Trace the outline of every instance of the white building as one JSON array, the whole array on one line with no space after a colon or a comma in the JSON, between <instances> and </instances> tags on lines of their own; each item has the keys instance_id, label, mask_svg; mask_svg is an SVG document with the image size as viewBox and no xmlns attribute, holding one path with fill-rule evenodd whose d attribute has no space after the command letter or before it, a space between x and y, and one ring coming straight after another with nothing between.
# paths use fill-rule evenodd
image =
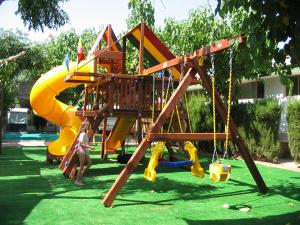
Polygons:
<instances>
[{"instance_id":1,"label":"white building","mask_svg":"<svg viewBox=\"0 0 300 225\"><path fill-rule=\"evenodd\" d=\"M288 97L288 90L286 86L281 83L278 75L273 75L262 77L260 81L254 80L242 80L239 90L239 98L241 102L251 101L252 102L258 99L267 98L274 98L278 99L282 107L282 112L280 126L279 134L279 138L280 142L288 142L287 130L286 113L287 106L289 101L294 101L292 100L300 99L300 68L295 68L297 69L293 69L292 74L290 77L294 84L292 92L290 97Z\"/></svg>"}]
</instances>

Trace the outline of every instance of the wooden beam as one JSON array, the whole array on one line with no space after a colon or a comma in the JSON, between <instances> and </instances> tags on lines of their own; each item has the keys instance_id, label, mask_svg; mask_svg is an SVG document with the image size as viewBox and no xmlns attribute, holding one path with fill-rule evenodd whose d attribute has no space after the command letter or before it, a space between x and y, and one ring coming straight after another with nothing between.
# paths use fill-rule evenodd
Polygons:
<instances>
[{"instance_id":1,"label":"wooden beam","mask_svg":"<svg viewBox=\"0 0 300 225\"><path fill-rule=\"evenodd\" d=\"M152 141L167 141L165 140L172 141L212 141L214 138L214 133L150 133L147 135L148 141L154 142ZM226 136L226 134L224 133L216 133L216 139L219 140L225 140ZM231 137L229 134L229 139L231 139Z\"/></svg>"},{"instance_id":2,"label":"wooden beam","mask_svg":"<svg viewBox=\"0 0 300 225\"><path fill-rule=\"evenodd\" d=\"M96 117L98 115L97 111L78 111L74 114L77 116L90 117Z\"/></svg>"},{"instance_id":3,"label":"wooden beam","mask_svg":"<svg viewBox=\"0 0 300 225\"><path fill-rule=\"evenodd\" d=\"M182 55L181 57L177 57L175 58L159 64L144 70L143 71L142 73L139 74L147 75L160 71L164 69L166 69L177 65L183 63L185 59L184 58Z\"/></svg>"},{"instance_id":4,"label":"wooden beam","mask_svg":"<svg viewBox=\"0 0 300 225\"><path fill-rule=\"evenodd\" d=\"M122 73L125 74L126 72L126 41L128 40L124 37L123 38L122 56Z\"/></svg>"},{"instance_id":5,"label":"wooden beam","mask_svg":"<svg viewBox=\"0 0 300 225\"><path fill-rule=\"evenodd\" d=\"M142 74L143 73L144 65L144 31L145 25L143 22L141 25L140 45L139 46L139 69L138 74Z\"/></svg>"},{"instance_id":6,"label":"wooden beam","mask_svg":"<svg viewBox=\"0 0 300 225\"><path fill-rule=\"evenodd\" d=\"M120 191L121 191L126 182L144 155L146 151L150 144L146 136L139 145L135 152L126 165L106 195L102 202L106 206L111 206L111 205ZM150 130L150 133L157 133L170 115L170 114L178 103L181 97L182 97L193 78L192 68L189 70L182 80L177 88L173 93L169 100L157 118L154 124Z\"/></svg>"},{"instance_id":7,"label":"wooden beam","mask_svg":"<svg viewBox=\"0 0 300 225\"><path fill-rule=\"evenodd\" d=\"M103 121L102 136L102 146L101 157L103 160L106 156L106 149L107 139L106 135L107 125L107 116L104 116Z\"/></svg>"},{"instance_id":8,"label":"wooden beam","mask_svg":"<svg viewBox=\"0 0 300 225\"><path fill-rule=\"evenodd\" d=\"M230 47L231 45L232 40L236 40L240 43L244 42L242 37L236 37L238 38L230 39L224 39L211 45L207 47L201 48L191 53L186 54L183 56L177 57L173 59L167 61L163 63L161 63L157 65L144 70L142 74L144 75L148 75L152 73L160 71L177 65L183 63L190 62L193 58L197 56L198 57L204 56L221 51Z\"/></svg>"},{"instance_id":9,"label":"wooden beam","mask_svg":"<svg viewBox=\"0 0 300 225\"><path fill-rule=\"evenodd\" d=\"M85 80L71 79L69 80L65 80L66 83L71 83L86 84L92 84L96 82L97 81Z\"/></svg>"},{"instance_id":10,"label":"wooden beam","mask_svg":"<svg viewBox=\"0 0 300 225\"><path fill-rule=\"evenodd\" d=\"M230 118L229 129L232 136L232 140L236 145L244 160L259 189L261 193L266 193L267 191L267 187L253 160L250 155L248 147L247 147L238 131L237 127L234 122L232 118ZM205 73L204 68L199 66L199 59L200 58L196 57L193 59L194 65L194 67L199 75L202 81L202 85L206 90L211 97L212 95L212 82L210 77ZM216 110L219 114L224 123L225 124L226 124L227 118L227 108L223 102L218 92L216 90L215 92L216 106Z\"/></svg>"}]
</instances>

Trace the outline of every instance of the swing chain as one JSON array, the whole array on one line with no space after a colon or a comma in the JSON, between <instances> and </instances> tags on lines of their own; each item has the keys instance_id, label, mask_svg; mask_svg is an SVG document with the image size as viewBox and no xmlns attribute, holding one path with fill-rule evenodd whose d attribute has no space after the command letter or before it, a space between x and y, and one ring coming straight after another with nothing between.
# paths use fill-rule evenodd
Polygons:
<instances>
[{"instance_id":1,"label":"swing chain","mask_svg":"<svg viewBox=\"0 0 300 225\"><path fill-rule=\"evenodd\" d=\"M225 150L223 158L224 159L227 154L228 157L228 151L229 133L229 126L230 120L231 104L232 86L232 64L233 54L232 48L230 48L229 55L229 84L228 91L227 108L227 118L225 130L226 137L225 142Z\"/></svg>"},{"instance_id":2,"label":"swing chain","mask_svg":"<svg viewBox=\"0 0 300 225\"><path fill-rule=\"evenodd\" d=\"M151 76L153 77L153 81L152 92L152 126L154 123L154 115L155 117L154 112L155 108L154 110L155 106L155 75Z\"/></svg>"},{"instance_id":3,"label":"swing chain","mask_svg":"<svg viewBox=\"0 0 300 225\"><path fill-rule=\"evenodd\" d=\"M214 59L214 55L211 55L211 63L212 67L211 68L212 86L212 97L213 107L212 105L213 111L213 130L214 150L213 154L212 163L214 163L215 155L218 162L218 156L216 146L217 148L216 131L216 117L215 100L215 70Z\"/></svg>"}]
</instances>

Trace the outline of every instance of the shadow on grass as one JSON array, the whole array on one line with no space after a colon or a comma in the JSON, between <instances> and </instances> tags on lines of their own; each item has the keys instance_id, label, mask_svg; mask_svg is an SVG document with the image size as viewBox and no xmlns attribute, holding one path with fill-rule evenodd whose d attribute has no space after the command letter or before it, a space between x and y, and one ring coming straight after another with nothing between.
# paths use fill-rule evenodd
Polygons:
<instances>
[{"instance_id":1,"label":"shadow on grass","mask_svg":"<svg viewBox=\"0 0 300 225\"><path fill-rule=\"evenodd\" d=\"M250 225L257 224L261 225L280 224L299 224L299 212L295 212L293 213L289 213L272 216L268 216L261 218L250 218L238 219L218 220L193 220L185 218L182 219L189 225L200 225L198 224L205 225L210 225L214 224L223 225Z\"/></svg>"},{"instance_id":2,"label":"shadow on grass","mask_svg":"<svg viewBox=\"0 0 300 225\"><path fill-rule=\"evenodd\" d=\"M24 224L25 219L40 201L46 198L54 198L58 193L55 192L55 183L59 183L61 188L65 190L59 193L63 193L79 189L69 182L63 182L64 178L59 174L52 176L44 176L41 174L41 170L47 170L51 173L57 169L57 166L47 166L45 162L45 149L33 148L9 147L3 149L3 154L0 155L0 209L0 224Z\"/></svg>"},{"instance_id":3,"label":"shadow on grass","mask_svg":"<svg viewBox=\"0 0 300 225\"><path fill-rule=\"evenodd\" d=\"M15 147L13 148L5 148L5 150L1 156L0 154L0 177L12 176L33 175L40 175L40 168L46 166L44 162L42 161L35 160L31 158L26 156L22 147ZM45 151L41 149L37 149L39 150L32 151L32 154L39 155L38 158L44 157L43 156L45 155Z\"/></svg>"},{"instance_id":4,"label":"shadow on grass","mask_svg":"<svg viewBox=\"0 0 300 225\"><path fill-rule=\"evenodd\" d=\"M23 224L25 219L40 201L44 199L98 199L103 198L104 193L108 190L124 166L111 161L108 168L92 168L86 175L88 182L85 187L75 187L73 181L65 179L57 168L57 166L47 166L43 160L45 157L45 152L42 148L33 150L16 148L15 150L11 149L5 150L3 155L0 156L0 178L1 182L0 189L1 224ZM228 183L229 187L224 189L213 184L193 182L190 180L186 181L186 176L180 172L188 173L190 177L189 172L178 168L177 169L159 167L159 173L162 173L155 184L147 182L140 176L144 173L145 163L135 169L134 176L127 183L121 193L117 198L118 202L117 206L142 205L146 204L165 205L172 205L184 201L203 200L213 198L220 198L228 196L237 197L251 193L257 192L256 185L250 182L249 183L231 179ZM297 186L298 177L294 177L291 182L271 185L270 195L282 195L289 198L295 199L299 199L299 185ZM261 225L260 220L254 219L244 220L222 220L219 224L252 224L256 222ZM86 196L80 193L80 197L70 192L81 190L96 190L100 190L101 193L94 196ZM215 224L214 221L208 220L193 220L185 219L187 224ZM143 193L154 189L153 195L167 193L161 196L144 198ZM175 178L171 179L164 177L164 173L172 173L176 174L182 178L182 180ZM267 222L276 219L271 217L265 217ZM240 206L231 206L233 210L237 210ZM238 189L230 189L230 186L238 186ZM99 163L107 163L100 160ZM40 169L44 169L42 175ZM285 218L289 218L288 213Z\"/></svg>"}]
</instances>

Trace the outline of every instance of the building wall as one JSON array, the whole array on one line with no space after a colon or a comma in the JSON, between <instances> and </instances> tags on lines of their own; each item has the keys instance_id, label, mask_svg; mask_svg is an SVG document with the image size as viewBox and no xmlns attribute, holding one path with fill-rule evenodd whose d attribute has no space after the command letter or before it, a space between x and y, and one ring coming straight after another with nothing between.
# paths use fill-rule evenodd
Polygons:
<instances>
[{"instance_id":1,"label":"building wall","mask_svg":"<svg viewBox=\"0 0 300 225\"><path fill-rule=\"evenodd\" d=\"M284 97L280 99L279 100L279 104L280 104L282 108L282 112L280 121L279 134L279 140L283 142L288 142L288 134L287 136L288 130L288 126L286 117L287 115L287 107L289 103L300 99L300 95L298 95L296 96Z\"/></svg>"},{"instance_id":2,"label":"building wall","mask_svg":"<svg viewBox=\"0 0 300 225\"><path fill-rule=\"evenodd\" d=\"M271 78L264 80L265 92L265 98L274 98L279 99L285 97L286 87L283 85L281 83L278 77L273 77L275 78Z\"/></svg>"},{"instance_id":3,"label":"building wall","mask_svg":"<svg viewBox=\"0 0 300 225\"><path fill-rule=\"evenodd\" d=\"M251 82L247 83L244 83L240 85L239 90L239 97L240 99L244 99L257 98L257 86L256 82Z\"/></svg>"}]
</instances>

